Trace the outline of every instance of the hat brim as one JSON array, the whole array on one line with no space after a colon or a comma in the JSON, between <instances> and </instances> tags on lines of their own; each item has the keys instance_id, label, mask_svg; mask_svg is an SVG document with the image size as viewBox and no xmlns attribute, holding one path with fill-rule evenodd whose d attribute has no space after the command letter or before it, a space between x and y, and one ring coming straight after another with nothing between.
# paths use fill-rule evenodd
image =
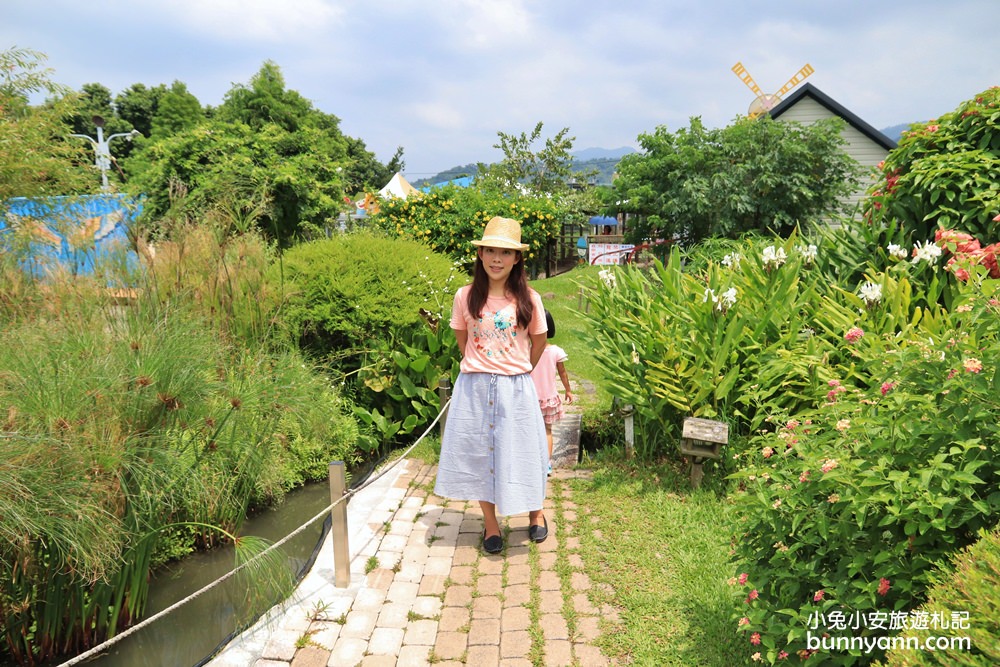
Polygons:
<instances>
[{"instance_id":1,"label":"hat brim","mask_svg":"<svg viewBox=\"0 0 1000 667\"><path fill-rule=\"evenodd\" d=\"M493 238L489 237L485 237L481 240L475 240L471 241L472 244L479 247L491 247L517 250L524 251L528 250L531 246L524 244L516 243L508 239L499 237Z\"/></svg>"}]
</instances>

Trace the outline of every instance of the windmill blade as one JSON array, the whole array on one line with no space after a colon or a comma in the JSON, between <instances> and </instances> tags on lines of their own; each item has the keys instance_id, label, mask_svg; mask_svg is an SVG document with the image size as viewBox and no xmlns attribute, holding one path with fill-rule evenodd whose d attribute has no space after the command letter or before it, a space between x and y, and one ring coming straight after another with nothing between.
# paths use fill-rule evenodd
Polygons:
<instances>
[{"instance_id":1,"label":"windmill blade","mask_svg":"<svg viewBox=\"0 0 1000 667\"><path fill-rule=\"evenodd\" d=\"M807 63L804 67L799 70L782 88L777 91L776 95L779 97L783 95L796 86L815 71L811 65Z\"/></svg>"},{"instance_id":2,"label":"windmill blade","mask_svg":"<svg viewBox=\"0 0 1000 667\"><path fill-rule=\"evenodd\" d=\"M758 97L762 95L762 91L753 79L741 62L737 62L732 68L732 70L750 89Z\"/></svg>"}]
</instances>

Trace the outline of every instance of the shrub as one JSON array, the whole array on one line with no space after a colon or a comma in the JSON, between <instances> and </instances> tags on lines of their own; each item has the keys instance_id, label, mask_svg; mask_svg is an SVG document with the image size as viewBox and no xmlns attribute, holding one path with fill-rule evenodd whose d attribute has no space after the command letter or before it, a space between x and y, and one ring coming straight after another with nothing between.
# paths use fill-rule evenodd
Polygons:
<instances>
[{"instance_id":1,"label":"shrub","mask_svg":"<svg viewBox=\"0 0 1000 667\"><path fill-rule=\"evenodd\" d=\"M998 371L989 361L999 354L996 283L982 283L983 294L968 293L943 326L939 320L904 335L849 330L844 345L868 375L855 371L851 381L830 380L826 401L816 409L773 422L774 430L751 439L743 469L731 477L744 486L734 505L741 528L734 541L744 607L738 627L753 642L759 642L763 659L770 663L807 657L806 633L811 623L835 613L897 612L924 598L936 565L973 540L979 530L990 527L1000 507L1000 480L991 463L1000 453L1000 403L996 398ZM865 664L874 657L858 650L824 656L824 664ZM821 624L815 635L871 637L880 634L876 629L832 629Z\"/></svg>"},{"instance_id":2,"label":"shrub","mask_svg":"<svg viewBox=\"0 0 1000 667\"><path fill-rule=\"evenodd\" d=\"M995 612L1000 606L1000 534L995 530L981 536L978 542L957 555L949 566L941 570L928 594L928 601L914 614L922 614L927 623L923 629L911 627L900 634L899 640L907 642L918 641L918 649L890 648L883 664L891 667L944 666L987 667L1000 664L1000 619ZM950 650L925 650L925 642L933 638L969 638L972 649L955 647Z\"/></svg>"},{"instance_id":3,"label":"shrub","mask_svg":"<svg viewBox=\"0 0 1000 667\"><path fill-rule=\"evenodd\" d=\"M281 262L272 267L267 281L273 292L285 294L281 318L293 336L306 350L320 358L339 361L341 368L353 370L359 366L362 351L382 340L389 340L420 325L426 317L440 318L449 310L453 293L454 268L447 258L430 250L425 244L405 239L388 239L364 231L301 244L287 251Z\"/></svg>"},{"instance_id":4,"label":"shrub","mask_svg":"<svg viewBox=\"0 0 1000 667\"><path fill-rule=\"evenodd\" d=\"M904 133L898 145L881 165L882 181L874 186L865 205L865 218L873 221L898 220L914 241L933 237L937 228L950 228L988 239L1000 238L1000 184L991 176L1000 170L1000 87L993 87L964 102L954 110L926 123L914 124Z\"/></svg>"}]
</instances>

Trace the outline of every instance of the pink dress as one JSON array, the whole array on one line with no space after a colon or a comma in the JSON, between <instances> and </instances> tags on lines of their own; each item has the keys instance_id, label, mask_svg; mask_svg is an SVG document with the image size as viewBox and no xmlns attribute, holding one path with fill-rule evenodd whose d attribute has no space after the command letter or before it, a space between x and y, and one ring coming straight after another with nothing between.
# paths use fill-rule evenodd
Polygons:
<instances>
[{"instance_id":1,"label":"pink dress","mask_svg":"<svg viewBox=\"0 0 1000 667\"><path fill-rule=\"evenodd\" d=\"M562 348L549 343L544 350L538 363L531 373L538 397L544 423L553 424L564 416L562 401L559 394L557 382L558 376L557 364L567 360L568 356Z\"/></svg>"}]
</instances>

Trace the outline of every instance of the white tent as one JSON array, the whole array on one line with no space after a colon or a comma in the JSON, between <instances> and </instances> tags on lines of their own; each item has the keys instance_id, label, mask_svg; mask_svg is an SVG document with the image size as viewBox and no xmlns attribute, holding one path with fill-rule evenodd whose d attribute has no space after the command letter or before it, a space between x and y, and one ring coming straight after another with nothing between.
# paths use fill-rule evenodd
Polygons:
<instances>
[{"instance_id":1,"label":"white tent","mask_svg":"<svg viewBox=\"0 0 1000 667\"><path fill-rule=\"evenodd\" d=\"M420 191L414 188L398 171L387 184L379 191L379 195L383 198L395 197L405 199L412 194Z\"/></svg>"}]
</instances>

